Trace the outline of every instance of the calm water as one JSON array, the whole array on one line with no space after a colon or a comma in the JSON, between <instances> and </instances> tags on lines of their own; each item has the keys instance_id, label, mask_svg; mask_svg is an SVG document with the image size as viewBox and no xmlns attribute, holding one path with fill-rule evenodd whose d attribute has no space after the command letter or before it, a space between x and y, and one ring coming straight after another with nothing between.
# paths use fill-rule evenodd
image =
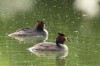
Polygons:
<instances>
[{"instance_id":1,"label":"calm water","mask_svg":"<svg viewBox=\"0 0 100 66\"><path fill-rule=\"evenodd\" d=\"M9 0L0 0L0 66L100 66L100 36L100 21L99 16L95 16L85 15L81 12L74 9L73 4L74 0L33 0L13 0L15 1ZM6 36L10 33L11 33L20 28L27 27L34 27L35 23L39 20L44 21L46 24L46 29L47 29L49 33L49 37L48 41L53 42L55 42L55 38L58 32L61 32L68 36L70 40L69 42L65 42L65 44L69 47L69 51L67 56L65 57L67 58L60 58L65 54L54 53L56 52L46 53L32 53L27 50L27 48L32 47L37 42L20 42L20 41L13 38Z\"/></svg>"}]
</instances>

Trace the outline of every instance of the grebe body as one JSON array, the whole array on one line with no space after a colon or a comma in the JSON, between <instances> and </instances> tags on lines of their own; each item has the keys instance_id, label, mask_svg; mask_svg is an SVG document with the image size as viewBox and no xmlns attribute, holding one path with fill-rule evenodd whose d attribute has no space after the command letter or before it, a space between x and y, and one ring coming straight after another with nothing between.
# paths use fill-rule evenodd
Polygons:
<instances>
[{"instance_id":1,"label":"grebe body","mask_svg":"<svg viewBox=\"0 0 100 66\"><path fill-rule=\"evenodd\" d=\"M34 46L28 49L32 52L37 51L68 51L68 47L65 45L60 45L60 47L57 46L56 43L50 42L41 42L43 43L39 43Z\"/></svg>"},{"instance_id":2,"label":"grebe body","mask_svg":"<svg viewBox=\"0 0 100 66\"><path fill-rule=\"evenodd\" d=\"M22 37L24 39L23 37L31 36L35 37L34 36L38 38L41 37L45 37L45 40L49 39L48 38L48 32L45 28L44 29L45 25L42 21L38 21L38 23L37 23L35 28L34 29L28 28L23 28L19 29L14 32L10 34L8 34L8 36L13 37L17 38L15 37L20 38Z\"/></svg>"},{"instance_id":3,"label":"grebe body","mask_svg":"<svg viewBox=\"0 0 100 66\"><path fill-rule=\"evenodd\" d=\"M50 42L42 42L37 44L30 48L28 49L32 52L37 51L68 51L68 47L64 44L63 44L66 39L65 35L60 33L59 32L59 36L57 36L56 41L56 43Z\"/></svg>"}]
</instances>

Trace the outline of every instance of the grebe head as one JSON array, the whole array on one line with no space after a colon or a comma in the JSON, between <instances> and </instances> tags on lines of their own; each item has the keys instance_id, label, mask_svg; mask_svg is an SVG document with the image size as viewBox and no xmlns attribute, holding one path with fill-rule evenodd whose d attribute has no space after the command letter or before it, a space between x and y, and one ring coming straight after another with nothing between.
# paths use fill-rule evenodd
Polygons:
<instances>
[{"instance_id":1,"label":"grebe head","mask_svg":"<svg viewBox=\"0 0 100 66\"><path fill-rule=\"evenodd\" d=\"M58 35L64 37L66 39L64 40L70 41L68 37L61 33L58 33Z\"/></svg>"},{"instance_id":2,"label":"grebe head","mask_svg":"<svg viewBox=\"0 0 100 66\"><path fill-rule=\"evenodd\" d=\"M60 33L58 33L58 36L56 38L56 42L57 46L61 46L59 45L62 44L66 41L66 36L64 34Z\"/></svg>"},{"instance_id":3,"label":"grebe head","mask_svg":"<svg viewBox=\"0 0 100 66\"><path fill-rule=\"evenodd\" d=\"M38 22L36 26L36 30L43 31L45 25L44 22L40 21L36 21Z\"/></svg>"}]
</instances>

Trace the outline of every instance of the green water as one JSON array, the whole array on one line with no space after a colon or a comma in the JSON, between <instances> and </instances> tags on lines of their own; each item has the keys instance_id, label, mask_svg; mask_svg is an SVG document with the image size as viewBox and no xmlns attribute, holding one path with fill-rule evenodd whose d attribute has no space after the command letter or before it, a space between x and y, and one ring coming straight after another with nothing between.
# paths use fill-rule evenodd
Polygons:
<instances>
[{"instance_id":1,"label":"green water","mask_svg":"<svg viewBox=\"0 0 100 66\"><path fill-rule=\"evenodd\" d=\"M100 36L100 25L99 27L100 22L98 21L100 21L99 17L90 18L86 16L82 16L81 12L77 12L77 11L73 9L73 4L72 6L73 0L34 0L30 0L28 3L28 0L24 1L25 0L18 0L18 3L16 0L11 2L8 2L12 0L5 0L1 1L0 4L0 66L100 66ZM52 57L47 56L41 57L38 56L28 51L27 48L31 47L36 43L28 43L20 42L17 40L13 38L6 36L10 33L11 33L20 28L27 27L34 27L35 23L39 20L44 21L46 24L46 29L47 29L49 33L49 37L48 41L53 42L55 42L55 38L58 32L61 32L68 36L70 40L69 42L66 41L65 43L68 47L69 49L68 54L66 58Z\"/></svg>"}]
</instances>

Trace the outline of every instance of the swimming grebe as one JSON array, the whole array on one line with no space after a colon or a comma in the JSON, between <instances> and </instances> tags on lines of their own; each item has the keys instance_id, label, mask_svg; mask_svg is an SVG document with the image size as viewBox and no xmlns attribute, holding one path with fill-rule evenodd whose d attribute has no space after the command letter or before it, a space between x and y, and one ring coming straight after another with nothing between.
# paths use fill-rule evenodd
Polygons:
<instances>
[{"instance_id":1,"label":"swimming grebe","mask_svg":"<svg viewBox=\"0 0 100 66\"><path fill-rule=\"evenodd\" d=\"M48 39L48 31L44 28L45 26L44 22L40 21L38 21L37 25L36 23L36 28L35 29L27 28L23 28L19 29L15 32L8 35L8 36L13 37L20 37L25 36L23 37L28 36L33 36L42 37L46 37L45 41L46 40Z\"/></svg>"},{"instance_id":2,"label":"swimming grebe","mask_svg":"<svg viewBox=\"0 0 100 66\"><path fill-rule=\"evenodd\" d=\"M34 46L30 48L29 49L30 52L39 51L68 51L68 47L67 46L63 44L65 40L67 40L65 35L60 33L57 34L59 34L56 39L56 43L50 42L45 42L39 43Z\"/></svg>"}]
</instances>

